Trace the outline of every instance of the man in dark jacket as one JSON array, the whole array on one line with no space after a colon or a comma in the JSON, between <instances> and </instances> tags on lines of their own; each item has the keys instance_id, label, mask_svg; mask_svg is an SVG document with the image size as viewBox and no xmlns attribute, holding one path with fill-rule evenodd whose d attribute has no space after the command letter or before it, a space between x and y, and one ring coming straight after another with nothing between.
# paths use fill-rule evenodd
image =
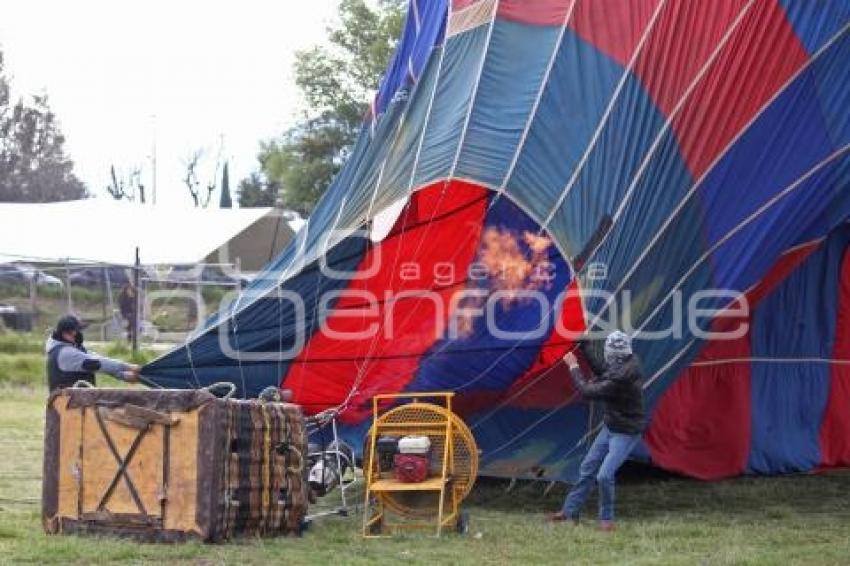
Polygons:
<instances>
[{"instance_id":1,"label":"man in dark jacket","mask_svg":"<svg viewBox=\"0 0 850 566\"><path fill-rule=\"evenodd\" d=\"M137 330L136 316L137 304L136 293L138 292L131 282L123 286L118 298L119 310L122 317L126 320L127 326L127 338L128 342L132 342L133 336Z\"/></svg>"},{"instance_id":2,"label":"man in dark jacket","mask_svg":"<svg viewBox=\"0 0 850 566\"><path fill-rule=\"evenodd\" d=\"M138 381L139 367L92 353L87 351L83 344L82 325L76 317L69 315L59 320L54 331L48 339L45 347L47 358L46 366L49 391L73 386L77 381L85 381L95 385L95 372L109 373L117 378L130 382Z\"/></svg>"},{"instance_id":3,"label":"man in dark jacket","mask_svg":"<svg viewBox=\"0 0 850 566\"><path fill-rule=\"evenodd\" d=\"M640 439L646 423L641 386L642 376L638 361L632 353L630 337L617 330L607 337L604 348L604 363L599 363L588 350L584 341L580 346L595 376L594 380L587 382L574 354L570 351L564 358L570 369L570 373L577 389L585 399L602 401L604 405L604 424L581 464L578 481L568 495L561 511L550 516L553 521L571 521L577 523L581 509L596 480L599 491L599 527L604 530L612 530L614 517L615 474Z\"/></svg>"}]
</instances>

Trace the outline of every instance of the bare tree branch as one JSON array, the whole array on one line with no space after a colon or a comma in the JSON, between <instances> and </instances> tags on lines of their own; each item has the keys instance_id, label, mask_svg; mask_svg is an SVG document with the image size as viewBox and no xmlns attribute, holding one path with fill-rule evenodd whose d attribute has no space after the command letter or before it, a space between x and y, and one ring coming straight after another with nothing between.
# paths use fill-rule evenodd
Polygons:
<instances>
[{"instance_id":1,"label":"bare tree branch","mask_svg":"<svg viewBox=\"0 0 850 566\"><path fill-rule=\"evenodd\" d=\"M195 207L206 208L212 200L212 196L218 185L218 172L221 167L222 160L220 151L216 159L212 175L207 182L202 183L199 178L201 174L200 171L205 152L203 149L197 149L184 160L186 171L183 181L189 192Z\"/></svg>"}]
</instances>

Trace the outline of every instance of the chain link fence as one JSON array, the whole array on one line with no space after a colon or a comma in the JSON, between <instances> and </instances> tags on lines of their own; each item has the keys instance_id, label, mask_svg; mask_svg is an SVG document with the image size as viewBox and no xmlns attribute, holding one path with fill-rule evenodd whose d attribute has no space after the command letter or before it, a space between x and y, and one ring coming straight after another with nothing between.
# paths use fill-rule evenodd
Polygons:
<instances>
[{"instance_id":1,"label":"chain link fence","mask_svg":"<svg viewBox=\"0 0 850 566\"><path fill-rule=\"evenodd\" d=\"M0 264L0 323L8 331L47 333L61 316L68 313L74 314L85 323L88 340L133 342L134 330L140 344L165 346L181 341L202 323L208 314L215 312L226 295L245 286L249 279L232 264L204 264L161 266L146 265L130 266L73 262L40 262L23 260Z\"/></svg>"}]
</instances>

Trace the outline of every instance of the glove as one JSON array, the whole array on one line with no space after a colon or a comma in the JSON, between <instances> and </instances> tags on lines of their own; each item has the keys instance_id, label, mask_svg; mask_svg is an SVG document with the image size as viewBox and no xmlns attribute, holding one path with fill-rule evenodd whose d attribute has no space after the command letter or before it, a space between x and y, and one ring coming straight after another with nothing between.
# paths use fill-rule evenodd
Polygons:
<instances>
[{"instance_id":1,"label":"glove","mask_svg":"<svg viewBox=\"0 0 850 566\"><path fill-rule=\"evenodd\" d=\"M572 369L573 368L579 367L577 359L574 353L571 351L566 353L563 359L568 366Z\"/></svg>"},{"instance_id":2,"label":"glove","mask_svg":"<svg viewBox=\"0 0 850 566\"><path fill-rule=\"evenodd\" d=\"M140 367L137 365L130 365L128 369L122 372L121 375L124 380L129 383L135 383L139 381L139 375Z\"/></svg>"}]
</instances>

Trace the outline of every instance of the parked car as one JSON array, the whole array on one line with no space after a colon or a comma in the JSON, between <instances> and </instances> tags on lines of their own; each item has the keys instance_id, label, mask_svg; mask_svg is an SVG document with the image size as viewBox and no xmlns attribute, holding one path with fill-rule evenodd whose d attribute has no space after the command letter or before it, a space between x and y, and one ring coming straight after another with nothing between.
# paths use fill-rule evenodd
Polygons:
<instances>
[{"instance_id":1,"label":"parked car","mask_svg":"<svg viewBox=\"0 0 850 566\"><path fill-rule=\"evenodd\" d=\"M107 267L89 267L77 269L73 269L69 278L71 286L92 287L102 287L108 275L108 279L110 286L115 287L123 286L130 282L130 270L126 268L117 266L109 266Z\"/></svg>"},{"instance_id":2,"label":"parked car","mask_svg":"<svg viewBox=\"0 0 850 566\"><path fill-rule=\"evenodd\" d=\"M63 282L57 277L44 272L26 264L0 264L0 283L12 284L29 285L34 281L38 287L49 287L64 288Z\"/></svg>"},{"instance_id":3,"label":"parked car","mask_svg":"<svg viewBox=\"0 0 850 566\"><path fill-rule=\"evenodd\" d=\"M0 303L0 326L13 330L24 332L28 332L32 331L33 325L33 314L29 312L22 312L15 306Z\"/></svg>"},{"instance_id":4,"label":"parked car","mask_svg":"<svg viewBox=\"0 0 850 566\"><path fill-rule=\"evenodd\" d=\"M23 272L14 264L0 264L0 284L18 284L23 285L28 283L28 282Z\"/></svg>"},{"instance_id":5,"label":"parked car","mask_svg":"<svg viewBox=\"0 0 850 566\"><path fill-rule=\"evenodd\" d=\"M216 283L224 285L242 285L242 281L241 277L235 277L224 271L218 266L184 265L174 267L168 274L167 279L172 282L181 283L194 283L199 281L205 283Z\"/></svg>"}]
</instances>

